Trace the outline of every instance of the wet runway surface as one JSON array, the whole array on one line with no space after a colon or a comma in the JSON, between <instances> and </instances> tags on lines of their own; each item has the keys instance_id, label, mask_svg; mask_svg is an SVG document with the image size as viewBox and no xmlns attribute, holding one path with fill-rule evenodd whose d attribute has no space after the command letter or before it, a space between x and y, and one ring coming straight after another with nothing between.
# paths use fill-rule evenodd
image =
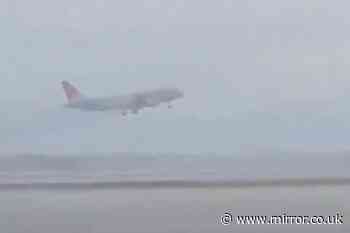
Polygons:
<instances>
[{"instance_id":1,"label":"wet runway surface","mask_svg":"<svg viewBox=\"0 0 350 233\"><path fill-rule=\"evenodd\" d=\"M22 156L11 158L0 158L0 233L6 233L144 233L185 233L240 232L244 233L267 232L271 233L287 232L350 233L350 175L348 167L349 161L347 155L332 156L317 156L285 158L276 156L264 157L233 158L227 157L146 156L86 157L64 157ZM227 211L234 216L276 216L284 214L291 216L332 216L338 213L343 215L344 225L241 225L233 223L223 226L220 219Z\"/></svg>"},{"instance_id":2,"label":"wet runway surface","mask_svg":"<svg viewBox=\"0 0 350 233\"><path fill-rule=\"evenodd\" d=\"M47 191L43 190L11 191L0 192L0 222L1 232L8 233L59 233L63 232L72 233L110 233L119 232L130 233L147 232L151 233L164 232L184 233L193 232L286 232L339 232L345 233L350 231L350 226L348 222L350 211L350 186L340 186L297 187L257 187L253 188L235 187L211 187L183 188L179 187L167 188L143 188L133 189L123 188L115 189L63 190ZM225 226L221 224L220 217L228 210L234 215L280 215L284 213L290 215L334 215L340 212L344 217L344 225L242 225L232 224Z\"/></svg>"}]
</instances>

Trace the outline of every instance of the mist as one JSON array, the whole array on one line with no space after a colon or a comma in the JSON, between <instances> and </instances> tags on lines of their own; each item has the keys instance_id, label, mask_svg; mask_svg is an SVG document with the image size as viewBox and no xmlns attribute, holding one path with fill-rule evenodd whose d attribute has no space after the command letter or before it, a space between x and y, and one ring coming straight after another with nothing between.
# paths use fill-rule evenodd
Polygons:
<instances>
[{"instance_id":1,"label":"mist","mask_svg":"<svg viewBox=\"0 0 350 233\"><path fill-rule=\"evenodd\" d=\"M281 2L276 0L260 1L135 1L131 2L105 1L69 1L49 2L41 0L29 1L0 1L0 11L2 34L0 61L2 65L0 93L0 145L2 154L30 152L58 153L113 152L226 153L232 153L246 147L269 148L290 148L315 151L327 150L332 151L347 150L347 137L350 125L347 108L348 88L350 84L347 60L350 48L346 43L350 36L348 29L350 17L346 10L349 6L348 1L305 1ZM125 118L116 113L86 113L64 109L65 98L60 86L60 80L70 80L87 96L108 96L155 88L176 86L184 90L185 98L175 103L173 109L169 111L166 107L143 111L138 115Z\"/></svg>"}]
</instances>

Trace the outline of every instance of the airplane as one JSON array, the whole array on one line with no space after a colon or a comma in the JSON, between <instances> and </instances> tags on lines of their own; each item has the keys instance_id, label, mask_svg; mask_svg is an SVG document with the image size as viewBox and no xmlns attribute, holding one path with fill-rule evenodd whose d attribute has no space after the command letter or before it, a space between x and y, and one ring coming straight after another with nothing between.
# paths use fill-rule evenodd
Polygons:
<instances>
[{"instance_id":1,"label":"airplane","mask_svg":"<svg viewBox=\"0 0 350 233\"><path fill-rule=\"evenodd\" d=\"M148 107L152 108L158 106L163 103L168 104L168 108L172 108L171 102L177 99L184 97L184 92L177 88L163 88L147 91L118 96L108 97L91 98L81 94L79 90L67 81L62 81L62 86L64 90L68 103L63 106L68 108L79 109L83 111L105 111L116 110L121 111L122 115L125 116L130 112L136 115L140 110Z\"/></svg>"}]
</instances>

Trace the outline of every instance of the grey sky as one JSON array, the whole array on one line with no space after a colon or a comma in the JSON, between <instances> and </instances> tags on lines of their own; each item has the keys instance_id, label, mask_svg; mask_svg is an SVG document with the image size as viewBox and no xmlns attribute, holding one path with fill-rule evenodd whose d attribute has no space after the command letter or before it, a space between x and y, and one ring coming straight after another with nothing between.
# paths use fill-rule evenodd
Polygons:
<instances>
[{"instance_id":1,"label":"grey sky","mask_svg":"<svg viewBox=\"0 0 350 233\"><path fill-rule=\"evenodd\" d=\"M0 0L0 24L2 31L0 49L1 78L0 93L0 152L44 152L57 153L121 151L172 152L207 152L228 153L236 151L242 146L250 145L268 147L299 147L310 150L342 148L346 146L350 124L348 106L350 80L349 76L350 33L349 29L350 19L348 12L350 5L347 1L304 0L288 1L269 0L231 1L188 0L184 1L164 0L135 1L91 0L52 1L40 0ZM125 119L113 113L86 114L63 109L64 96L59 83L62 79L69 80L88 95L112 95L153 88L175 86L185 89L185 99L178 102L172 111L163 108L143 112L138 116Z\"/></svg>"}]
</instances>

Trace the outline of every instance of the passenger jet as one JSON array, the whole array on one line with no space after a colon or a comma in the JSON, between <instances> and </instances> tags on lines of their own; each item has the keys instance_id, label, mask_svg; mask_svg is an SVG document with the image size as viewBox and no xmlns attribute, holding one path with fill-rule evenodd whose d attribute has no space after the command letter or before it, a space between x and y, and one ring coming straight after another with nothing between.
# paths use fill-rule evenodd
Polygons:
<instances>
[{"instance_id":1,"label":"passenger jet","mask_svg":"<svg viewBox=\"0 0 350 233\"><path fill-rule=\"evenodd\" d=\"M184 92L177 88L166 88L158 89L147 91L118 96L102 98L91 98L81 94L79 90L67 81L63 81L62 84L65 94L67 98L68 102L65 107L83 110L84 111L101 111L116 110L120 111L122 115L126 115L129 113L137 114L140 110L149 107L154 107L158 106L163 103L167 104L170 109L171 107L171 102L184 96Z\"/></svg>"}]
</instances>

